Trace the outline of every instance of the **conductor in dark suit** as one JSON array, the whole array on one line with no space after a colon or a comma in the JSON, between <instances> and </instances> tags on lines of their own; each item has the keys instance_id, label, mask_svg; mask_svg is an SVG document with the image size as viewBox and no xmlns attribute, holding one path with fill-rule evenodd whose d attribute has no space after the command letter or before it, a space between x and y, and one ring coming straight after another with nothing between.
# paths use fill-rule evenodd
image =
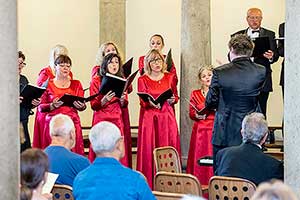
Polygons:
<instances>
[{"instance_id":1,"label":"conductor in dark suit","mask_svg":"<svg viewBox=\"0 0 300 200\"><path fill-rule=\"evenodd\" d=\"M269 50L262 55L255 57L252 58L255 63L260 64L266 67L267 72L266 75L266 81L262 90L262 91L259 96L259 101L262 112L266 117L267 102L269 97L269 92L273 92L272 83L272 73L271 64L277 61L279 57L279 56L275 39L275 33L272 31L261 27L262 15L262 11L258 8L251 8L247 11L247 15L246 19L248 23L249 27L245 29L239 31L233 34L233 35L238 34L245 34L249 36L249 37L253 39L259 37L267 37L269 38L270 46L270 50Z\"/></svg>"},{"instance_id":2,"label":"conductor in dark suit","mask_svg":"<svg viewBox=\"0 0 300 200\"><path fill-rule=\"evenodd\" d=\"M240 130L242 121L245 115L258 109L258 95L259 95L266 77L266 68L251 61L250 57L254 47L252 40L244 34L238 34L231 38L228 45L230 50L229 55L231 62L214 69L211 84L206 99L206 107L209 109L216 109L216 113L214 123L212 140L213 148L213 155L214 161L216 154L220 149L231 146L240 145L242 141Z\"/></svg>"},{"instance_id":3,"label":"conductor in dark suit","mask_svg":"<svg viewBox=\"0 0 300 200\"><path fill-rule=\"evenodd\" d=\"M262 182L267 181L274 178L277 179L283 179L283 163L280 161L270 156L263 153L262 149L262 145L265 141L267 137L268 133L268 126L266 121L261 113L251 113L245 117L242 123L242 128L241 133L243 138L243 142L240 146L229 147L222 150L218 152L216 162L217 160L216 167L217 165L216 175L222 176L226 176L243 178L249 180L253 182L257 185Z\"/></svg>"}]
</instances>

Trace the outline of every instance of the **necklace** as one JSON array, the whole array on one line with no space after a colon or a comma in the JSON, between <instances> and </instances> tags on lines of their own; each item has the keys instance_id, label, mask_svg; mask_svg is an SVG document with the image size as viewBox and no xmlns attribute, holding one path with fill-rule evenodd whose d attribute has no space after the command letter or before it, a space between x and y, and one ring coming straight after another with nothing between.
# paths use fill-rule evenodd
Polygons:
<instances>
[{"instance_id":1,"label":"necklace","mask_svg":"<svg viewBox=\"0 0 300 200\"><path fill-rule=\"evenodd\" d=\"M205 92L202 88L201 90L202 94L206 99L207 92Z\"/></svg>"}]
</instances>

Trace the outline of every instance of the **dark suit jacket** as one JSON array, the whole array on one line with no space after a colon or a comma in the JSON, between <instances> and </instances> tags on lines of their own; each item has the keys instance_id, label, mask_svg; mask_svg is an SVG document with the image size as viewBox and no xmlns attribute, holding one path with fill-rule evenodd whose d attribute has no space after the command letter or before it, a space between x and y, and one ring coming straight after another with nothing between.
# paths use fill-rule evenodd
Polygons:
<instances>
[{"instance_id":1,"label":"dark suit jacket","mask_svg":"<svg viewBox=\"0 0 300 200\"><path fill-rule=\"evenodd\" d=\"M284 40L278 40L278 50L279 56L284 57ZM280 77L280 85L283 86L284 86L284 61L283 59L282 65ZM281 23L279 26L279 37L283 37L284 38L285 23Z\"/></svg>"},{"instance_id":2,"label":"dark suit jacket","mask_svg":"<svg viewBox=\"0 0 300 200\"><path fill-rule=\"evenodd\" d=\"M214 123L212 143L215 145L224 146L229 146L238 145L242 142L240 130L241 128L241 122L246 114L256 111L258 103L257 97L260 92L265 79L266 70L263 66L253 63L248 57L235 58L231 63L219 67L213 70L213 75L210 87L206 99L206 106L210 109L216 109L216 113Z\"/></svg>"},{"instance_id":3,"label":"dark suit jacket","mask_svg":"<svg viewBox=\"0 0 300 200\"><path fill-rule=\"evenodd\" d=\"M274 53L273 59L271 63L267 58L266 58L262 56L256 57L254 58L254 62L258 64L260 64L266 67L267 71L266 77L266 81L262 90L262 91L267 92L273 91L272 84L272 74L271 64L277 61L279 57L279 56L275 39L275 34L274 32L267 29L261 27L259 33L259 37L269 37L270 45L270 51L271 49ZM248 29L244 29L246 30L241 30L233 34L232 36L238 34L247 34Z\"/></svg>"},{"instance_id":4,"label":"dark suit jacket","mask_svg":"<svg viewBox=\"0 0 300 200\"><path fill-rule=\"evenodd\" d=\"M244 143L238 146L230 147L220 150L217 154L216 161L217 159L217 166L216 175L223 176L227 176L243 178L249 180L253 182L257 185L262 182L267 181L273 178L279 179L283 180L283 163L280 161L268 155L264 154L260 148L257 145L249 143Z\"/></svg>"}]
</instances>

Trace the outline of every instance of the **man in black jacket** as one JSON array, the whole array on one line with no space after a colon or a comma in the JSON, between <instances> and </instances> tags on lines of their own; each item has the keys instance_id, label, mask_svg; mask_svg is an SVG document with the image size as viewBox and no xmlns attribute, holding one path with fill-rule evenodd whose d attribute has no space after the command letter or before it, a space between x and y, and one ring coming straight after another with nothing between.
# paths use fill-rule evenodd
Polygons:
<instances>
[{"instance_id":1,"label":"man in black jacket","mask_svg":"<svg viewBox=\"0 0 300 200\"><path fill-rule=\"evenodd\" d=\"M206 97L206 107L209 109L216 109L216 113L214 123L212 142L213 146L213 156L214 160L217 152L221 149L227 147L241 144L242 140L240 132L242 121L245 115L258 109L258 98L266 76L266 71L265 67L256 64L251 61L250 56L252 53L254 45L250 38L244 34L239 34L231 38L228 45L230 50L229 55L231 62L215 69L214 70L210 88Z\"/></svg>"},{"instance_id":2,"label":"man in black jacket","mask_svg":"<svg viewBox=\"0 0 300 200\"><path fill-rule=\"evenodd\" d=\"M218 152L216 160L217 161L216 165L217 169L216 171L216 175L225 176L244 178L253 182L257 185L262 182L267 181L274 178L283 180L283 163L280 161L270 156L263 153L262 149L262 145L265 141L267 137L268 133L268 126L266 121L261 113L251 113L245 117L242 123L242 130L241 130L243 141L242 145L225 148Z\"/></svg>"},{"instance_id":3,"label":"man in black jacket","mask_svg":"<svg viewBox=\"0 0 300 200\"><path fill-rule=\"evenodd\" d=\"M247 11L247 15L246 19L249 26L248 28L239 31L233 34L232 36L238 34L244 34L248 35L251 39L254 39L258 37L268 37L269 39L270 44L270 48L268 51L261 55L252 58L255 63L263 65L266 69L267 70L266 77L266 81L262 90L262 91L259 96L259 101L262 112L266 117L267 102L269 97L269 92L273 92L272 83L272 74L271 64L277 61L279 57L279 56L275 39L275 33L272 31L261 27L262 15L262 11L258 8L251 8Z\"/></svg>"}]
</instances>

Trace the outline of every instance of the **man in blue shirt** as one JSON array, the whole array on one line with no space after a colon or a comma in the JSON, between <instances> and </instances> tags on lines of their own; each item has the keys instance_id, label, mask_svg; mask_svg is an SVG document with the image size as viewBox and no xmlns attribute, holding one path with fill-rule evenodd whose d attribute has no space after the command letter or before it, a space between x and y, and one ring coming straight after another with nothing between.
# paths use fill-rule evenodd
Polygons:
<instances>
[{"instance_id":1,"label":"man in blue shirt","mask_svg":"<svg viewBox=\"0 0 300 200\"><path fill-rule=\"evenodd\" d=\"M73 189L73 195L76 200L84 200L107 199L111 200L115 199L132 200L154 200L155 198L150 189L145 179L141 174L123 166L119 161L124 155L124 140L117 126L109 122L103 121L94 126L90 131L89 138L93 149L97 156L93 164L78 174L74 180Z\"/></svg>"},{"instance_id":2,"label":"man in blue shirt","mask_svg":"<svg viewBox=\"0 0 300 200\"><path fill-rule=\"evenodd\" d=\"M56 184L62 184L66 185L73 186L73 181L77 174L84 169L90 165L89 160L86 158L70 151L75 145L76 138L74 124L70 117L62 114L58 114L51 119L50 124L50 133L52 141L50 145L45 149L45 153L48 155L49 163L49 171L53 173L59 174L57 181L56 179Z\"/></svg>"}]
</instances>

